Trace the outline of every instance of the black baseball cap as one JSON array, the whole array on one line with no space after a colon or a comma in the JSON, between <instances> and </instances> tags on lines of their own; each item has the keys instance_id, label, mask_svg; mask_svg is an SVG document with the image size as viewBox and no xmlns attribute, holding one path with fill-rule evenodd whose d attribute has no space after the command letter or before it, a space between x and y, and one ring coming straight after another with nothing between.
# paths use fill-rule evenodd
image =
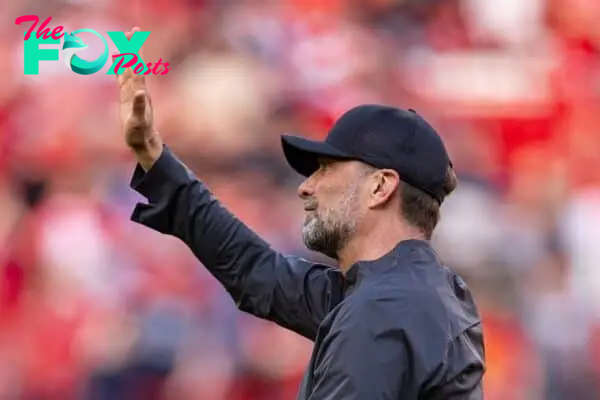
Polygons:
<instances>
[{"instance_id":1,"label":"black baseball cap","mask_svg":"<svg viewBox=\"0 0 600 400\"><path fill-rule=\"evenodd\" d=\"M307 177L313 174L319 167L318 158L327 157L342 160L358 160L379 169L394 169L403 181L431 195L441 204L445 198L444 185L448 167L452 165L443 142L435 129L413 110L405 110L383 105L361 105L349 110L337 120L324 141L316 141L293 135L282 135L283 152L290 166L301 175Z\"/></svg>"}]
</instances>

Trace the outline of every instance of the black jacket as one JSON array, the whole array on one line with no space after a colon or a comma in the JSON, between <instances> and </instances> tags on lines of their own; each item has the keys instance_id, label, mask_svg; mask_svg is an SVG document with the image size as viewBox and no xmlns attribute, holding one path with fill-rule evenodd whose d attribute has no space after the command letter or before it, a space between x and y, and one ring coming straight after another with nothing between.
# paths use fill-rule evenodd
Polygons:
<instances>
[{"instance_id":1,"label":"black jacket","mask_svg":"<svg viewBox=\"0 0 600 400\"><path fill-rule=\"evenodd\" d=\"M344 278L338 269L278 253L221 205L201 182L165 147L161 157L146 175L138 164L130 185L149 200L149 204L137 204L132 216L133 220L162 233L175 236L184 241L208 270L228 291L239 309L292 330L315 342L313 354L297 399L324 400L352 400L483 399L481 379L484 373L484 349L481 323L471 294L464 281L442 265L427 241L410 240L401 242L388 254L376 261L360 262L353 266Z\"/></svg>"}]
</instances>

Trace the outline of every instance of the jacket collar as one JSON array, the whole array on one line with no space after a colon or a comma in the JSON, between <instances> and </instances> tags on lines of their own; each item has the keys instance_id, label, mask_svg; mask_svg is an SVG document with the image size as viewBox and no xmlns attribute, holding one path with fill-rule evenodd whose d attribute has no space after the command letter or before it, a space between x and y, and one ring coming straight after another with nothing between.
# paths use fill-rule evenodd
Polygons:
<instances>
[{"instance_id":1,"label":"jacket collar","mask_svg":"<svg viewBox=\"0 0 600 400\"><path fill-rule=\"evenodd\" d=\"M356 285L362 280L374 276L379 276L388 270L395 267L400 262L408 258L412 254L416 252L424 252L434 257L436 257L429 241L413 239L400 241L391 251L376 260L362 261L357 262L350 267L346 273L344 279L345 288L350 289Z\"/></svg>"}]
</instances>

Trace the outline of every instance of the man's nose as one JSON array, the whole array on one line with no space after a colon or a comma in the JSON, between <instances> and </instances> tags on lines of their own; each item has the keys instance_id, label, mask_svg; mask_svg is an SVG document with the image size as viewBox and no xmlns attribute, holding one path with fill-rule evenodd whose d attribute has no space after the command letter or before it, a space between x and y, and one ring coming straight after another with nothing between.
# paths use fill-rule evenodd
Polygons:
<instances>
[{"instance_id":1,"label":"man's nose","mask_svg":"<svg viewBox=\"0 0 600 400\"><path fill-rule=\"evenodd\" d=\"M297 191L300 198L304 198L313 196L314 192L314 186L311 178L308 178L302 182L299 186Z\"/></svg>"}]
</instances>

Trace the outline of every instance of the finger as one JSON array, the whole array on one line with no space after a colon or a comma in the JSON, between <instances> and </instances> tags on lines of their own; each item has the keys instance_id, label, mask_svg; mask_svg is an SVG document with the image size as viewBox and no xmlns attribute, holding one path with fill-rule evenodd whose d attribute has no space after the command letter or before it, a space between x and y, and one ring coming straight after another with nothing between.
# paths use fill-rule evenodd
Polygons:
<instances>
[{"instance_id":1,"label":"finger","mask_svg":"<svg viewBox=\"0 0 600 400\"><path fill-rule=\"evenodd\" d=\"M133 68L129 67L125 69L125 70L121 76L121 78L118 78L118 82L122 85L121 86L131 80L135 88L145 88L145 78L142 73L138 74L134 74ZM140 27L135 26L129 31L125 33L127 40L130 40L135 33L140 31ZM142 57L141 51L138 51L139 56Z\"/></svg>"},{"instance_id":2,"label":"finger","mask_svg":"<svg viewBox=\"0 0 600 400\"><path fill-rule=\"evenodd\" d=\"M147 104L147 95L145 91L137 91L134 97L133 104L133 114L136 116L140 117L144 117L145 115L146 108Z\"/></svg>"},{"instance_id":3,"label":"finger","mask_svg":"<svg viewBox=\"0 0 600 400\"><path fill-rule=\"evenodd\" d=\"M122 74L116 74L116 79L120 86L122 86L124 82L124 78ZM117 66L113 67L112 66L117 60L116 56L117 56L118 53L112 53L111 56L112 62L111 64L111 68L117 68L115 67Z\"/></svg>"},{"instance_id":4,"label":"finger","mask_svg":"<svg viewBox=\"0 0 600 400\"><path fill-rule=\"evenodd\" d=\"M141 88L139 89L145 88L145 80L142 75L140 78L139 74L135 74L132 67L126 67L121 74L117 74L117 81L121 87L128 85L129 87L133 86L135 88ZM118 58L115 58L115 55L113 55L113 62L118 60ZM115 70L118 68L115 64Z\"/></svg>"},{"instance_id":5,"label":"finger","mask_svg":"<svg viewBox=\"0 0 600 400\"><path fill-rule=\"evenodd\" d=\"M136 26L137 27L133 27L130 31L129 30L126 34L127 39L130 40L134 33L140 31L140 28Z\"/></svg>"},{"instance_id":6,"label":"finger","mask_svg":"<svg viewBox=\"0 0 600 400\"><path fill-rule=\"evenodd\" d=\"M143 72L136 74L132 71L131 74L131 78L136 89L145 89L145 76Z\"/></svg>"},{"instance_id":7,"label":"finger","mask_svg":"<svg viewBox=\"0 0 600 400\"><path fill-rule=\"evenodd\" d=\"M125 68L121 74L117 74L117 80L120 85L122 88L126 86L129 87L131 83L133 74L133 72L130 67L126 68Z\"/></svg>"},{"instance_id":8,"label":"finger","mask_svg":"<svg viewBox=\"0 0 600 400\"><path fill-rule=\"evenodd\" d=\"M136 26L134 26L129 33L128 40L130 40L133 35L137 32L139 32L141 31L140 27ZM143 60L143 52L141 48L138 50L138 54Z\"/></svg>"}]
</instances>

